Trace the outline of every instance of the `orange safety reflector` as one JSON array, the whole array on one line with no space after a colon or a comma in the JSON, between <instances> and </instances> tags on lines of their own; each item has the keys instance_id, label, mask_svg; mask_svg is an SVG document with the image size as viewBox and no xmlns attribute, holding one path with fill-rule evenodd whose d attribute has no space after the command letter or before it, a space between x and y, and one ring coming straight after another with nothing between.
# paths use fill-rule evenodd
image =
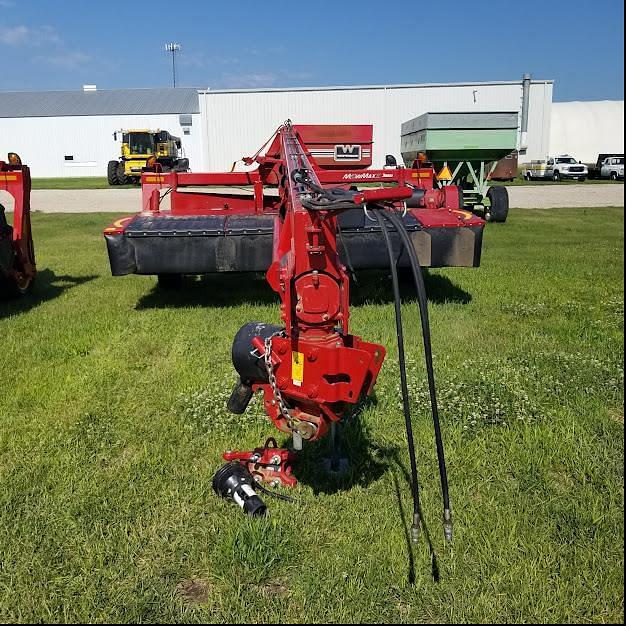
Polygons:
<instances>
[{"instance_id":1,"label":"orange safety reflector","mask_svg":"<svg viewBox=\"0 0 626 626\"><path fill-rule=\"evenodd\" d=\"M445 180L449 181L452 180L452 174L448 166L446 164L442 169L437 176L437 179L441 181L441 180Z\"/></svg>"},{"instance_id":2,"label":"orange safety reflector","mask_svg":"<svg viewBox=\"0 0 626 626\"><path fill-rule=\"evenodd\" d=\"M145 182L150 183L160 183L165 181L165 178L162 176L146 176L145 181Z\"/></svg>"},{"instance_id":3,"label":"orange safety reflector","mask_svg":"<svg viewBox=\"0 0 626 626\"><path fill-rule=\"evenodd\" d=\"M0 174L0 181L17 181L17 177L16 175Z\"/></svg>"}]
</instances>

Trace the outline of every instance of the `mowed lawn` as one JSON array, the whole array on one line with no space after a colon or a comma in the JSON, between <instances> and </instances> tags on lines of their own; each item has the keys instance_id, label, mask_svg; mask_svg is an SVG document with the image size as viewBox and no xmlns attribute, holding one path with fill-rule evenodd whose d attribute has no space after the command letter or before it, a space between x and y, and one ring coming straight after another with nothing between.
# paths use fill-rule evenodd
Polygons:
<instances>
[{"instance_id":1,"label":"mowed lawn","mask_svg":"<svg viewBox=\"0 0 626 626\"><path fill-rule=\"evenodd\" d=\"M252 520L211 492L211 480L223 450L252 448L276 433L257 401L246 416L229 416L224 405L234 380L230 357L231 339L242 324L252 320L278 321L277 299L261 278L223 276L189 283L181 292L161 293L152 277L111 278L101 230L112 218L105 215L34 215L40 277L34 294L20 302L0 305L0 620L12 622L463 622L623 622L624 549L623 302L623 208L511 212L509 224L486 227L482 268L431 271L428 278L434 348L455 523L453 547L444 546L439 489L415 303L409 299L405 307L423 507L428 531L413 551L406 541L411 505L389 281L384 272L364 275L353 292L352 331L390 348L374 398L345 430L352 472L337 481L319 470L324 444L308 446L297 471L296 505L267 498L269 518Z\"/></svg>"}]
</instances>

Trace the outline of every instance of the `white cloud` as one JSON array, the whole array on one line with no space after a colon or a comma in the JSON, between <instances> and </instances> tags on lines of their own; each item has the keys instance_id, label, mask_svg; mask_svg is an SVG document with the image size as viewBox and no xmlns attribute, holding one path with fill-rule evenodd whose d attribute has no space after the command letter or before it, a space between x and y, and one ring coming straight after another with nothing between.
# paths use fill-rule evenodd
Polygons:
<instances>
[{"instance_id":1,"label":"white cloud","mask_svg":"<svg viewBox=\"0 0 626 626\"><path fill-rule=\"evenodd\" d=\"M37 52L32 61L41 64L45 64L67 70L73 70L91 61L91 57L79 50L75 50L68 47L63 39L54 27L46 25L39 26L16 25L18 26L0 26L0 44L16 48L30 49ZM46 55L42 54L42 47L46 47ZM1 3L8 0L0 0Z\"/></svg>"},{"instance_id":2,"label":"white cloud","mask_svg":"<svg viewBox=\"0 0 626 626\"><path fill-rule=\"evenodd\" d=\"M211 84L216 88L261 88L281 86L288 86L292 84L299 84L312 78L312 74L308 72L295 72L288 70L278 70L270 72L258 72L224 73Z\"/></svg>"},{"instance_id":3,"label":"white cloud","mask_svg":"<svg viewBox=\"0 0 626 626\"><path fill-rule=\"evenodd\" d=\"M231 74L223 75L220 82L227 88L247 88L270 87L276 84L279 79L279 76L273 73L261 73L253 73Z\"/></svg>"},{"instance_id":4,"label":"white cloud","mask_svg":"<svg viewBox=\"0 0 626 626\"><path fill-rule=\"evenodd\" d=\"M50 26L45 26L31 27L23 25L8 27L0 27L0 44L16 47L39 47L43 45L63 45L63 41L54 28Z\"/></svg>"},{"instance_id":5,"label":"white cloud","mask_svg":"<svg viewBox=\"0 0 626 626\"><path fill-rule=\"evenodd\" d=\"M38 56L33 59L37 62L54 66L68 70L76 69L92 60L92 58L88 55L79 51L63 51L56 54L45 56Z\"/></svg>"}]
</instances>

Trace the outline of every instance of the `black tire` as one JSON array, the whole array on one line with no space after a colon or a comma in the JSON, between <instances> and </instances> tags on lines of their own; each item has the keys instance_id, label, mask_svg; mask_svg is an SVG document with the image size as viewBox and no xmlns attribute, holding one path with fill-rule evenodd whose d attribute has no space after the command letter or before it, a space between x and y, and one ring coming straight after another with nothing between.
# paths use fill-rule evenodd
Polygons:
<instances>
[{"instance_id":1,"label":"black tire","mask_svg":"<svg viewBox=\"0 0 626 626\"><path fill-rule=\"evenodd\" d=\"M185 158L181 158L176 161L173 169L178 172L185 172L189 171L189 159Z\"/></svg>"},{"instance_id":2,"label":"black tire","mask_svg":"<svg viewBox=\"0 0 626 626\"><path fill-rule=\"evenodd\" d=\"M560 182L561 178L560 173L558 170L554 172L552 178L554 182Z\"/></svg>"},{"instance_id":3,"label":"black tire","mask_svg":"<svg viewBox=\"0 0 626 626\"><path fill-rule=\"evenodd\" d=\"M581 183L586 181L587 180L586 177L580 177L579 179L579 183L580 181Z\"/></svg>"},{"instance_id":4,"label":"black tire","mask_svg":"<svg viewBox=\"0 0 626 626\"><path fill-rule=\"evenodd\" d=\"M166 290L174 290L178 289L182 286L183 278L182 274L158 274L157 278L158 284L158 288Z\"/></svg>"},{"instance_id":5,"label":"black tire","mask_svg":"<svg viewBox=\"0 0 626 626\"><path fill-rule=\"evenodd\" d=\"M485 216L488 222L505 223L507 219L509 211L509 199L508 190L504 187L490 187L487 193L487 197L490 202L490 206L487 210Z\"/></svg>"},{"instance_id":6,"label":"black tire","mask_svg":"<svg viewBox=\"0 0 626 626\"><path fill-rule=\"evenodd\" d=\"M530 172L527 172L525 176L525 179L529 182L531 182L533 180L532 176Z\"/></svg>"},{"instance_id":7,"label":"black tire","mask_svg":"<svg viewBox=\"0 0 626 626\"><path fill-rule=\"evenodd\" d=\"M118 175L118 169L119 161L109 161L107 168L107 178L108 184L114 186L119 184Z\"/></svg>"},{"instance_id":8,"label":"black tire","mask_svg":"<svg viewBox=\"0 0 626 626\"><path fill-rule=\"evenodd\" d=\"M16 269L16 259L12 244L13 229L8 223L6 219L4 206L0 205L0 298L12 298L26 295L32 286L34 281L34 277L24 277L22 281L18 281L6 275ZM30 256L34 264L34 248L31 240L29 243Z\"/></svg>"},{"instance_id":9,"label":"black tire","mask_svg":"<svg viewBox=\"0 0 626 626\"><path fill-rule=\"evenodd\" d=\"M129 184L129 177L125 173L125 169L124 162L119 162L117 166L117 177L119 185L125 185Z\"/></svg>"},{"instance_id":10,"label":"black tire","mask_svg":"<svg viewBox=\"0 0 626 626\"><path fill-rule=\"evenodd\" d=\"M611 172L610 177L610 178L612 181L616 181L618 180L618 176L616 172Z\"/></svg>"}]
</instances>

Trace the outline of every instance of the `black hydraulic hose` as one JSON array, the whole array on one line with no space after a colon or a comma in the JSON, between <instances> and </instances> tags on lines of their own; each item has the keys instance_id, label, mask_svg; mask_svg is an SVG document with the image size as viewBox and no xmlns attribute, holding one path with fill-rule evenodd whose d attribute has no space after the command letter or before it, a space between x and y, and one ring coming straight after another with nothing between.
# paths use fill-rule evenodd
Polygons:
<instances>
[{"instance_id":1,"label":"black hydraulic hose","mask_svg":"<svg viewBox=\"0 0 626 626\"><path fill-rule=\"evenodd\" d=\"M420 263L410 237L402 220L397 214L391 211L379 210L378 212L392 224L399 235L407 252L415 282L418 297L429 391L440 477L444 512L443 520L445 537L449 542L452 538L452 518L449 495L447 472L441 430L436 391L432 352L431 338L426 290Z\"/></svg>"},{"instance_id":2,"label":"black hydraulic hose","mask_svg":"<svg viewBox=\"0 0 626 626\"><path fill-rule=\"evenodd\" d=\"M388 228L380 212L376 211L376 215L388 252L394 295L395 318L397 335L399 365L404 416L411 470L411 483L413 499L413 523L411 529L412 542L417 543L419 539L420 517L419 484L414 440L411 417L409 394L407 380L401 305L401 298L397 268L397 262Z\"/></svg>"},{"instance_id":3,"label":"black hydraulic hose","mask_svg":"<svg viewBox=\"0 0 626 626\"><path fill-rule=\"evenodd\" d=\"M255 488L267 495L276 499L291 503L295 503L296 501L295 499L289 496L275 492L271 490L266 488L260 483L256 483Z\"/></svg>"}]
</instances>

